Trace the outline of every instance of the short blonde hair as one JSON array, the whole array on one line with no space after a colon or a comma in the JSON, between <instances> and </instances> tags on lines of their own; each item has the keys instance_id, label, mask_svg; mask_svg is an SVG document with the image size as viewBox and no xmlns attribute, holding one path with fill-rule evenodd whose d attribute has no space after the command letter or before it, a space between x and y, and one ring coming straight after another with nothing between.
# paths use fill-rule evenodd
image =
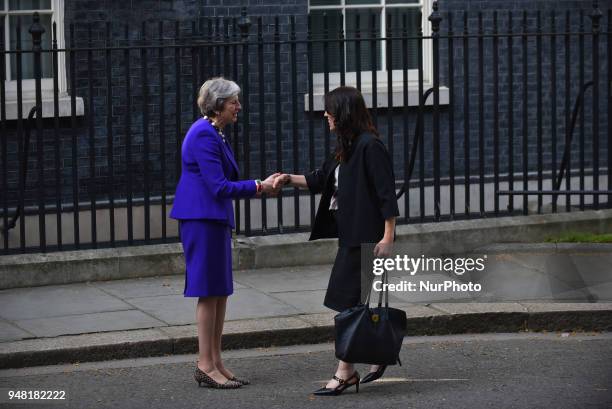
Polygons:
<instances>
[{"instance_id":1,"label":"short blonde hair","mask_svg":"<svg viewBox=\"0 0 612 409\"><path fill-rule=\"evenodd\" d=\"M222 110L224 102L229 98L239 95L241 89L234 81L228 80L222 77L217 77L207 80L200 88L197 100L197 104L202 114L210 117L214 117L215 113Z\"/></svg>"}]
</instances>

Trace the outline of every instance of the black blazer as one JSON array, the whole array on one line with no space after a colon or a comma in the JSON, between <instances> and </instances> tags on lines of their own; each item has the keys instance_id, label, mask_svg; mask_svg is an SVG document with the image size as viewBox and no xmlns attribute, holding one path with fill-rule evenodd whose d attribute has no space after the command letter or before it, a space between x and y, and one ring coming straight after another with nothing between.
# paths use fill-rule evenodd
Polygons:
<instances>
[{"instance_id":1,"label":"black blazer","mask_svg":"<svg viewBox=\"0 0 612 409\"><path fill-rule=\"evenodd\" d=\"M330 201L334 190L334 172L339 163L333 156L327 159L321 167L305 176L309 190L313 193L322 193L322 195L313 226L310 240L338 237L340 247L357 247L364 243L376 243L381 240L384 234L384 220L399 215L395 189L395 180L390 157L382 141L367 131L358 136L352 146L349 160L340 167L339 176L339 187L337 195L338 208L335 219L329 210Z\"/></svg>"}]
</instances>

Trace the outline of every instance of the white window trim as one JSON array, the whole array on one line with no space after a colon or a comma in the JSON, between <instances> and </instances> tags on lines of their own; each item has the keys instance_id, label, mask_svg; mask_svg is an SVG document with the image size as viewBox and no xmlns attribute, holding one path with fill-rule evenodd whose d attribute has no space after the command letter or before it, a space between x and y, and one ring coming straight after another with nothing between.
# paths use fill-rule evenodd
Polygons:
<instances>
[{"instance_id":1,"label":"white window trim","mask_svg":"<svg viewBox=\"0 0 612 409\"><path fill-rule=\"evenodd\" d=\"M432 86L433 70L433 54L432 41L425 41L423 47L423 73L424 91ZM404 86L403 82L404 70L392 70L392 81L393 107L403 107L404 93ZM387 70L377 70L376 75L377 107L384 108L388 106L388 97ZM325 73L314 73L313 78L313 111L324 111L323 101L325 78ZM408 106L417 106L419 102L418 91L418 70L408 70ZM431 36L431 25L428 19L432 11L433 0L421 0L420 4L409 5L421 8L423 36ZM368 107L372 107L373 94L372 89L372 70L362 70L361 75L361 91ZM340 72L329 72L328 77L329 90L333 89L341 85ZM345 85L356 86L356 72L346 72L345 77ZM448 88L440 86L440 105L448 105ZM372 8L374 5L345 5L345 0L340 0L343 11L347 9ZM311 9L320 10L337 10L339 6L317 6L311 7L309 3L309 14ZM309 94L304 94L305 111L309 111ZM382 13L381 31L386 29L386 14ZM382 47L382 62L386 57L386 47ZM406 7L406 5L394 5L386 5L387 8ZM428 98L425 105L433 105L433 98Z\"/></svg>"},{"instance_id":2,"label":"white window trim","mask_svg":"<svg viewBox=\"0 0 612 409\"><path fill-rule=\"evenodd\" d=\"M71 98L67 91L66 52L58 52L58 100L59 104L58 115L63 117L72 115L71 104ZM56 22L57 45L59 49L65 49L64 4L65 0L51 0L52 8L52 24ZM6 120L14 120L18 118L17 89L17 80L6 80L5 85ZM54 117L54 100L53 78L44 78L41 80L42 100L42 117ZM22 80L22 118L27 118L29 112L36 102L35 89L35 80L30 79L26 80ZM76 96L76 115L81 117L84 113L84 104L82 98ZM19 14L32 15L35 10L19 11ZM5 34L8 34L9 25L5 24ZM7 73L9 64L7 57L3 63L7 65ZM9 46L8 42L4 45L8 48ZM51 36L53 33L44 33Z\"/></svg>"},{"instance_id":3,"label":"white window trim","mask_svg":"<svg viewBox=\"0 0 612 409\"><path fill-rule=\"evenodd\" d=\"M392 108L400 108L404 107L404 88L403 83L392 82ZM377 101L377 108L388 108L388 87L385 79L385 83L377 83L376 91ZM324 98L325 92L324 88L314 88L313 93L313 112L324 111ZM419 106L419 91L418 84L409 84L407 92L408 96L408 106ZM371 84L366 85L362 83L361 92L368 108L373 108L373 94ZM439 105L449 105L449 87L439 86ZM304 104L306 112L310 111L309 106L309 100L310 96L307 92L304 96ZM424 103L425 106L433 106L433 94ZM431 83L424 83L424 92L433 86ZM348 82L345 83L348 85L355 85ZM330 90L334 88L330 86Z\"/></svg>"}]
</instances>

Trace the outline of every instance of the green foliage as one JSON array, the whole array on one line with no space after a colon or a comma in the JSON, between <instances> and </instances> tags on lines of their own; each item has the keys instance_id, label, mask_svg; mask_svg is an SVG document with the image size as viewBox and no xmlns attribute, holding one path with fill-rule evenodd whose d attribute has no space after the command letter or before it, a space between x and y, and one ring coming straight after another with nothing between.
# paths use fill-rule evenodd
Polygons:
<instances>
[{"instance_id":1,"label":"green foliage","mask_svg":"<svg viewBox=\"0 0 612 409\"><path fill-rule=\"evenodd\" d=\"M612 234L599 234L587 233L573 232L569 232L562 235L549 237L545 240L546 242L557 243L563 242L578 243L612 243Z\"/></svg>"}]
</instances>

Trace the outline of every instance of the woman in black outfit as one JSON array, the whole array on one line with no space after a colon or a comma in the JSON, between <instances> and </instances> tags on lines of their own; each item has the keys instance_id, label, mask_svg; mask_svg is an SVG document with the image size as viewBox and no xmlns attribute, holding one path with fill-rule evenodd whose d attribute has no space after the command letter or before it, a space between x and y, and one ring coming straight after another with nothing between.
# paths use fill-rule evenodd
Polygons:
<instances>
[{"instance_id":1,"label":"woman in black outfit","mask_svg":"<svg viewBox=\"0 0 612 409\"><path fill-rule=\"evenodd\" d=\"M361 243L377 243L373 255L384 258L390 254L394 236L395 220L399 213L395 192L395 185L391 159L375 128L360 91L352 87L339 87L325 95L325 113L330 129L337 137L336 153L324 162L321 168L306 175L281 174L275 181L275 188L280 184L309 189L313 194L322 193L310 240L338 237L339 248L332 270L323 305L336 311L341 311L359 304L361 300ZM339 361L336 373L326 386L314 392L315 395L337 395L354 384L358 392L360 378L352 363ZM362 382L368 382L379 378L385 370L385 366L373 366Z\"/></svg>"}]
</instances>

